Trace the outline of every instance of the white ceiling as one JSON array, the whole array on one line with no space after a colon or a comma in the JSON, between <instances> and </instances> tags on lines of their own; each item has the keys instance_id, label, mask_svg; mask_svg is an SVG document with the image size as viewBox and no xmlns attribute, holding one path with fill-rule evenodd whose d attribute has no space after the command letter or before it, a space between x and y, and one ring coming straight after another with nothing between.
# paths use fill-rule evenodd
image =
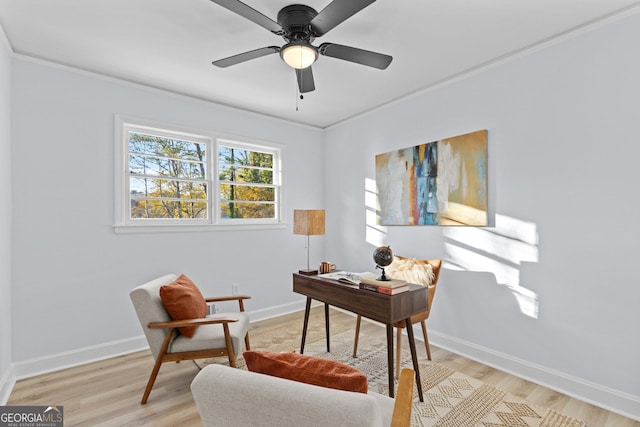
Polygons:
<instances>
[{"instance_id":1,"label":"white ceiling","mask_svg":"<svg viewBox=\"0 0 640 427\"><path fill-rule=\"evenodd\" d=\"M211 61L261 47L285 44L282 38L208 0L1 0L0 21L14 52L218 103L318 127L324 128L418 91L587 25L624 13L640 5L637 0L378 0L315 41L315 45L332 42L392 55L394 59L389 68L383 71L323 56L313 66L316 90L297 101L295 73L274 54L224 69L212 66ZM248 5L274 20L279 10L294 0L244 0ZM300 0L318 11L322 10L331 0Z\"/></svg>"}]
</instances>

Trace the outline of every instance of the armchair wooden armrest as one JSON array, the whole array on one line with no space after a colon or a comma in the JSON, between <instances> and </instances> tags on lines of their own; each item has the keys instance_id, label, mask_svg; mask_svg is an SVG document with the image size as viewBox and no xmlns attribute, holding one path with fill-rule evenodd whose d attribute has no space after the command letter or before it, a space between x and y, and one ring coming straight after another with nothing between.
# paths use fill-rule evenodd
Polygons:
<instances>
[{"instance_id":1,"label":"armchair wooden armrest","mask_svg":"<svg viewBox=\"0 0 640 427\"><path fill-rule=\"evenodd\" d=\"M237 300L239 304L239 308L241 312L244 312L244 305L243 301L246 299L250 299L253 297L246 295L236 295L232 296L226 296L214 297L204 298L207 303L215 302L219 302L232 301Z\"/></svg>"},{"instance_id":2,"label":"armchair wooden armrest","mask_svg":"<svg viewBox=\"0 0 640 427\"><path fill-rule=\"evenodd\" d=\"M217 318L205 318L191 319L179 320L164 322L152 322L148 324L148 328L175 328L187 326L194 326L208 324L224 324L232 322L236 322L239 320L234 318L226 317L221 317Z\"/></svg>"},{"instance_id":3,"label":"armchair wooden armrest","mask_svg":"<svg viewBox=\"0 0 640 427\"><path fill-rule=\"evenodd\" d=\"M246 295L234 295L232 296L227 296L213 297L205 298L206 303L207 302L217 302L226 301L239 300L250 299L253 297Z\"/></svg>"},{"instance_id":4,"label":"armchair wooden armrest","mask_svg":"<svg viewBox=\"0 0 640 427\"><path fill-rule=\"evenodd\" d=\"M396 394L394 408L392 418L391 427L409 427L411 424L411 418L414 382L414 378L415 372L411 369L406 368L401 371L398 386Z\"/></svg>"}]
</instances>

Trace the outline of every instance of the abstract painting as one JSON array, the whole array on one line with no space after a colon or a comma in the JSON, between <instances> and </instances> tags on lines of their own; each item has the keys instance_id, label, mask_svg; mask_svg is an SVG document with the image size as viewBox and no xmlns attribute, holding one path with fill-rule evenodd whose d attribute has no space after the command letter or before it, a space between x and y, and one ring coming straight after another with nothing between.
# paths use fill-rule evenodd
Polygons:
<instances>
[{"instance_id":1,"label":"abstract painting","mask_svg":"<svg viewBox=\"0 0 640 427\"><path fill-rule=\"evenodd\" d=\"M376 155L376 180L380 210L380 225L455 225L486 226L488 221L487 208L487 130L480 130L475 132L427 143L382 154Z\"/></svg>"}]
</instances>

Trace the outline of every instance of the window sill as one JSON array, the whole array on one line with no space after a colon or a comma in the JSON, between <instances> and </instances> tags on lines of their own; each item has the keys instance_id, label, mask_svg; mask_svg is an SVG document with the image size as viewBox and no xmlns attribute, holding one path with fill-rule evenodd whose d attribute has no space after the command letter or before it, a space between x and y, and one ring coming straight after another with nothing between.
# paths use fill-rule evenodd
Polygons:
<instances>
[{"instance_id":1,"label":"window sill","mask_svg":"<svg viewBox=\"0 0 640 427\"><path fill-rule=\"evenodd\" d=\"M195 225L114 225L113 227L115 234L131 234L154 233L175 233L198 232L214 232L235 231L258 230L283 229L287 227L287 223L279 223L275 224L254 224L208 225L201 224Z\"/></svg>"}]
</instances>

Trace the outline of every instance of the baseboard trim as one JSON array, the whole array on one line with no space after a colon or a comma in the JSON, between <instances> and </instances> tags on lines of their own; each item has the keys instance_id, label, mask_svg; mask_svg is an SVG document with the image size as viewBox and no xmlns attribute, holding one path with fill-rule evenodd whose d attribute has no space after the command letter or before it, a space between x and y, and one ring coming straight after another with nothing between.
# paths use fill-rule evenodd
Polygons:
<instances>
[{"instance_id":1,"label":"baseboard trim","mask_svg":"<svg viewBox=\"0 0 640 427\"><path fill-rule=\"evenodd\" d=\"M248 311L252 322L255 322L269 319L300 311L305 309L305 300L303 300L294 302L252 311Z\"/></svg>"},{"instance_id":2,"label":"baseboard trim","mask_svg":"<svg viewBox=\"0 0 640 427\"><path fill-rule=\"evenodd\" d=\"M481 346L429 329L429 340L432 345L511 374L585 402L640 422L640 396L636 396L594 383L539 365ZM414 336L416 340L423 342L422 331L417 323L414 327ZM363 318L366 322L370 320Z\"/></svg>"},{"instance_id":3,"label":"baseboard trim","mask_svg":"<svg viewBox=\"0 0 640 427\"><path fill-rule=\"evenodd\" d=\"M8 401L12 391L15 385L16 381L15 375L13 369L13 365L10 365L6 372L0 380L0 406L5 406Z\"/></svg>"},{"instance_id":4,"label":"baseboard trim","mask_svg":"<svg viewBox=\"0 0 640 427\"><path fill-rule=\"evenodd\" d=\"M479 362L540 385L629 418L640 421L640 397L591 382L539 365L484 347L431 330L429 336L431 344ZM421 333L415 333L416 338L421 337Z\"/></svg>"},{"instance_id":5,"label":"baseboard trim","mask_svg":"<svg viewBox=\"0 0 640 427\"><path fill-rule=\"evenodd\" d=\"M13 376L13 383L3 387L2 392L6 388L8 389L7 396L11 393L16 380L27 378L85 364L143 350L148 348L148 344L143 334L135 337L77 349L14 363L9 370ZM300 301L248 312L252 321L260 321L303 310L305 301Z\"/></svg>"},{"instance_id":6,"label":"baseboard trim","mask_svg":"<svg viewBox=\"0 0 640 427\"><path fill-rule=\"evenodd\" d=\"M140 336L77 349L22 361L13 364L15 376L18 380L81 365L143 350L149 347L143 335Z\"/></svg>"}]
</instances>

